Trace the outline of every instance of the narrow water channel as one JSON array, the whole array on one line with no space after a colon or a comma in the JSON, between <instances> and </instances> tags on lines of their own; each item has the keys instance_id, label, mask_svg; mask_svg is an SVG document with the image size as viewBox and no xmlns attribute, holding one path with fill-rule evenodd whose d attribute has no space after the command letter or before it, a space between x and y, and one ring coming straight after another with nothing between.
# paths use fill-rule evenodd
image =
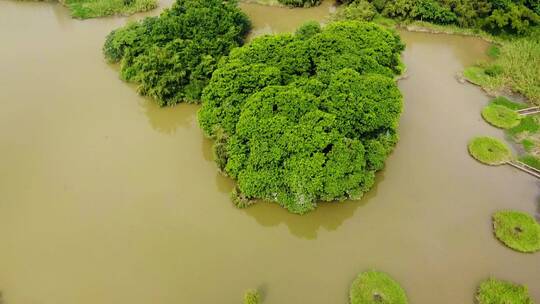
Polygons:
<instances>
[{"instance_id":1,"label":"narrow water channel","mask_svg":"<svg viewBox=\"0 0 540 304\"><path fill-rule=\"evenodd\" d=\"M210 143L204 139L196 123L196 104L164 109L137 95L133 87L119 80L117 70L102 60L101 47L106 34L126 22L126 17L81 21L71 19L64 8L56 4L0 0L0 288L5 304L119 304L240 303L245 288L261 288L266 303L347 303L348 286L358 272L372 268L388 272L404 286L412 303L473 303L473 292L480 281L491 276L527 284L534 299L540 302L540 256L516 253L499 244L492 235L490 216L495 210L511 208L539 215L538 184L533 178L506 167L495 168L479 165L468 156L465 143L474 135L504 135L482 121L479 112L489 99L476 87L459 84L454 77L463 67L483 58L487 44L474 38L401 32L408 46L404 56L410 77L399 83L405 97L405 109L400 128L401 140L373 190L361 201L323 206L303 217L292 215L272 204L260 204L246 210L238 210L228 201L232 182L218 174L211 158ZM290 31L304 20L324 18L332 6L328 5L306 11L241 5L253 20L256 33Z\"/></svg>"}]
</instances>

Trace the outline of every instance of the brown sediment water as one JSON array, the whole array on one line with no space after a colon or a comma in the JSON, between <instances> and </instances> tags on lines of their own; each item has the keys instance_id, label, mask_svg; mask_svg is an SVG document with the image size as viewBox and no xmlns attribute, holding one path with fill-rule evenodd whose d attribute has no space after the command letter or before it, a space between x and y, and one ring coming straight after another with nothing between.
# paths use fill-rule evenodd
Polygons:
<instances>
[{"instance_id":1,"label":"brown sediment water","mask_svg":"<svg viewBox=\"0 0 540 304\"><path fill-rule=\"evenodd\" d=\"M349 285L358 272L372 268L388 272L406 288L411 303L473 303L474 291L480 281L490 276L527 284L534 299L540 302L540 254L520 254L501 245L492 235L490 215L498 209L515 209L538 215L538 181L509 167L489 167L478 164L467 155L466 144L470 138L480 134L502 137L502 133L486 124L478 114L489 99L476 86L459 84L454 77L463 67L483 59L487 43L474 38L401 32L408 46L404 56L410 77L399 82L406 99L400 130L401 140L374 188L362 201L323 205L306 216L293 215L273 204L260 204L245 210L236 209L228 199L233 182L219 174L212 160L209 141L204 139L196 123L197 104L161 109L148 100L137 95L133 87L119 80L116 68L105 64L100 50L106 34L126 22L125 17L80 21L71 19L64 7L50 3L0 1L0 286L5 304L117 304L240 303L244 289L260 288L265 303L346 303ZM285 16L280 9L242 5L259 29L268 26L275 31L292 31L301 20L286 24L296 10ZM313 8L314 15L305 14L305 20L325 17Z\"/></svg>"}]
</instances>

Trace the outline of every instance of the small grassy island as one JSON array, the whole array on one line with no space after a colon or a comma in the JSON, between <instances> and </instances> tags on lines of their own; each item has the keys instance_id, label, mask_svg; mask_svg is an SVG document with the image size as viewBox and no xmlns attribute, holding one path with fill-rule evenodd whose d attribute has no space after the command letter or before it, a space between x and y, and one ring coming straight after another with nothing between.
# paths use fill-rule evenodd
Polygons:
<instances>
[{"instance_id":1,"label":"small grassy island","mask_svg":"<svg viewBox=\"0 0 540 304\"><path fill-rule=\"evenodd\" d=\"M135 13L147 11L151 10L157 7L157 0L59 0L62 4L69 8L73 17L81 19L93 18L117 15L131 15Z\"/></svg>"},{"instance_id":2,"label":"small grassy island","mask_svg":"<svg viewBox=\"0 0 540 304\"><path fill-rule=\"evenodd\" d=\"M490 104L484 108L482 112L482 116L487 122L496 127L504 129L509 129L518 125L519 125L521 118L519 114L515 111L508 108L502 105Z\"/></svg>"},{"instance_id":3,"label":"small grassy island","mask_svg":"<svg viewBox=\"0 0 540 304\"><path fill-rule=\"evenodd\" d=\"M183 102L198 102L204 88L207 84L221 57L227 55L231 49L243 44L244 39L250 27L249 19L237 6L236 1L206 0L177 0L171 8L166 10L158 17L149 17L140 22L131 23L110 33L107 38L103 49L105 57L110 63L121 63L121 78L138 84L138 90L140 94L152 97L161 106L168 106Z\"/></svg>"},{"instance_id":4,"label":"small grassy island","mask_svg":"<svg viewBox=\"0 0 540 304\"><path fill-rule=\"evenodd\" d=\"M535 252L540 250L540 224L531 216L523 212L511 211L501 211L493 214L493 225L495 236L508 247L521 252L530 253Z\"/></svg>"},{"instance_id":5,"label":"small grassy island","mask_svg":"<svg viewBox=\"0 0 540 304\"><path fill-rule=\"evenodd\" d=\"M240 208L258 199L276 202L291 212L301 214L313 210L319 201L329 201L359 198L374 185L375 172L383 168L385 160L397 142L397 127L402 108L402 97L394 79L401 71L400 53L405 47L396 33L377 25L363 22L336 22L322 28L316 23L308 23L297 30L296 34L264 36L241 48L234 49L215 72L203 95L203 105L199 113L199 124L206 135L216 139L214 148L216 160L220 170L238 182L233 199Z\"/></svg>"},{"instance_id":6,"label":"small grassy island","mask_svg":"<svg viewBox=\"0 0 540 304\"><path fill-rule=\"evenodd\" d=\"M351 286L349 295L351 304L376 304L380 303L389 304L407 304L408 302L406 294L402 287L393 279L385 273L377 271L368 271L360 274L354 281Z\"/></svg>"},{"instance_id":7,"label":"small grassy island","mask_svg":"<svg viewBox=\"0 0 540 304\"><path fill-rule=\"evenodd\" d=\"M469 144L468 150L471 155L477 160L485 164L490 165L500 165L505 163L511 160L512 155L510 149L503 143L499 140L494 138L488 137L479 137L472 140Z\"/></svg>"},{"instance_id":8,"label":"small grassy island","mask_svg":"<svg viewBox=\"0 0 540 304\"><path fill-rule=\"evenodd\" d=\"M478 304L535 304L529 294L526 286L516 284L504 281L494 279L490 279L483 282L478 289L476 297Z\"/></svg>"}]
</instances>

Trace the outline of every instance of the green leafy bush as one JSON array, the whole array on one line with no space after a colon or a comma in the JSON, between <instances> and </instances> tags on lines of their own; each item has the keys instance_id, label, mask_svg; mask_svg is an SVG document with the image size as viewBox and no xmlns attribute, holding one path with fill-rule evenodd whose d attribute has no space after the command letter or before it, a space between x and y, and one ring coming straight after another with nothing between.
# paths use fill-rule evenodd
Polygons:
<instances>
[{"instance_id":1,"label":"green leafy bush","mask_svg":"<svg viewBox=\"0 0 540 304\"><path fill-rule=\"evenodd\" d=\"M406 294L402 287L386 273L375 271L368 271L360 274L351 285L349 295L351 304L375 304L379 303L398 304L404 304L408 303Z\"/></svg>"},{"instance_id":2,"label":"green leafy bush","mask_svg":"<svg viewBox=\"0 0 540 304\"><path fill-rule=\"evenodd\" d=\"M236 1L208 0L177 0L171 8L166 10L158 17L149 17L140 22L131 23L110 33L107 38L103 49L106 59L112 63L121 62L121 76L124 80L137 83L139 92L155 99L160 106L173 105L180 102L198 102L202 92L221 57L228 54L230 50L242 44L244 37L249 29L249 21L246 15L239 10Z\"/></svg>"},{"instance_id":3,"label":"green leafy bush","mask_svg":"<svg viewBox=\"0 0 540 304\"><path fill-rule=\"evenodd\" d=\"M277 202L292 212L301 214L314 209L318 200L331 201L359 197L373 186L375 172L384 167L384 161L397 141L396 129L402 108L402 97L393 77L401 72L400 54L404 47L396 33L377 25L359 22L337 22L322 29L316 24L310 23L300 28L295 35L264 36L241 48L234 49L215 72L203 95L203 105L199 112L199 124L207 136L214 137L219 148L217 163L222 171L238 181L233 197L236 206L248 206L252 200L261 199Z\"/></svg>"},{"instance_id":4,"label":"green leafy bush","mask_svg":"<svg viewBox=\"0 0 540 304\"><path fill-rule=\"evenodd\" d=\"M512 155L510 149L503 143L499 140L494 138L488 137L479 137L473 139L469 144L468 149L470 154L477 160L485 164L490 165L500 165L505 163L511 160Z\"/></svg>"},{"instance_id":5,"label":"green leafy bush","mask_svg":"<svg viewBox=\"0 0 540 304\"><path fill-rule=\"evenodd\" d=\"M493 279L489 279L481 283L478 289L476 297L478 304L532 304L534 303L528 292L528 290L526 286L516 284L504 281Z\"/></svg>"},{"instance_id":6,"label":"green leafy bush","mask_svg":"<svg viewBox=\"0 0 540 304\"><path fill-rule=\"evenodd\" d=\"M503 243L507 246L517 251L529 253L535 252L540 250L540 224L531 216L523 212L511 211L501 211L493 214L493 224L495 236Z\"/></svg>"}]
</instances>

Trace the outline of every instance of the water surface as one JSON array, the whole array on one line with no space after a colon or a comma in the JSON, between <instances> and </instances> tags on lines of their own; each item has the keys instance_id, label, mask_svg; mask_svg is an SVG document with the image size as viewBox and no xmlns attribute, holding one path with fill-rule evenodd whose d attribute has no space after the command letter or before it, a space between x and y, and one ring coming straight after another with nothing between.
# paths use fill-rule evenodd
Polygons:
<instances>
[{"instance_id":1,"label":"water surface","mask_svg":"<svg viewBox=\"0 0 540 304\"><path fill-rule=\"evenodd\" d=\"M346 303L349 284L358 272L373 268L391 273L407 290L411 303L473 303L473 292L479 282L491 275L528 284L535 301L540 301L540 254L526 255L510 251L492 237L490 215L496 210L510 208L538 214L538 183L531 177L506 167L495 168L479 165L467 155L466 142L475 135L504 136L482 121L479 112L489 99L476 87L459 84L454 77L464 66L484 58L485 42L470 38L402 32L408 47L404 55L410 77L399 84L405 96L405 110L401 123L401 141L378 177L379 183L362 201L322 206L304 217L293 215L274 205L262 204L246 210L238 210L228 201L232 182L218 174L211 158L209 141L204 139L196 123L196 104L163 109L137 95L133 87L119 80L117 70L104 62L100 51L105 35L127 21L124 17L82 21L72 20L63 7L54 4L0 1L0 248L0 284L5 304L118 304L239 303L245 288L261 288L267 303ZM295 11L243 5L260 31L290 31L303 20L289 21ZM329 7L322 7L301 18L322 19Z\"/></svg>"}]
</instances>

